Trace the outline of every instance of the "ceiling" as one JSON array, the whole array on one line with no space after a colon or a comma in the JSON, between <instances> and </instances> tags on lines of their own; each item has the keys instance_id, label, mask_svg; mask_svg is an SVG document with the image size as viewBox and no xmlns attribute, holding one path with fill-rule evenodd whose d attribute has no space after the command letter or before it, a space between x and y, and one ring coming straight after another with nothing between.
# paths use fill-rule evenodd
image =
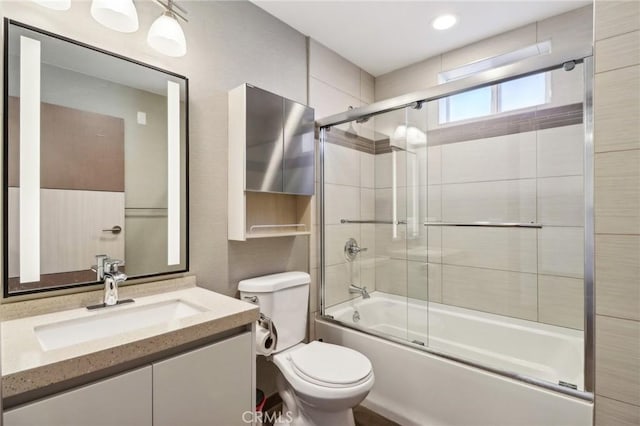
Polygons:
<instances>
[{"instance_id":1,"label":"ceiling","mask_svg":"<svg viewBox=\"0 0 640 426\"><path fill-rule=\"evenodd\" d=\"M524 25L539 20L590 4L590 0L558 0L536 1L517 0L505 1L374 1L353 0L333 1L304 0L288 1L251 0L258 6L297 30L331 49L373 75L378 76L421 60ZM438 31L432 28L431 21L443 13L452 13L458 17L458 23L450 30Z\"/></svg>"}]
</instances>

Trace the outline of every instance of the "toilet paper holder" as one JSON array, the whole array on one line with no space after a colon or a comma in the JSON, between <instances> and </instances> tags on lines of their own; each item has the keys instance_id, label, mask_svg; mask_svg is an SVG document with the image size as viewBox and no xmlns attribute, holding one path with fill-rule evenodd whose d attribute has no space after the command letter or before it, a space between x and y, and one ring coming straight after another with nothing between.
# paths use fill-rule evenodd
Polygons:
<instances>
[{"instance_id":1,"label":"toilet paper holder","mask_svg":"<svg viewBox=\"0 0 640 426\"><path fill-rule=\"evenodd\" d=\"M272 319L268 317L262 313L260 313L259 318L257 322L260 327L267 329L272 340L272 344L267 346L272 346L275 350L277 343L277 331L275 325L272 320Z\"/></svg>"}]
</instances>

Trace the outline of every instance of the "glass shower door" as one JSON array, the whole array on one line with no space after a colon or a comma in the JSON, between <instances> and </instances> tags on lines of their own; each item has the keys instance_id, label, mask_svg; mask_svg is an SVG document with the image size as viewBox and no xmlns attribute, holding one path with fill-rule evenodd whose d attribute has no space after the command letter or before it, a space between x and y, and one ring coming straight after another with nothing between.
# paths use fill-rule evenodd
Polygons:
<instances>
[{"instance_id":1,"label":"glass shower door","mask_svg":"<svg viewBox=\"0 0 640 426\"><path fill-rule=\"evenodd\" d=\"M426 260L426 273L415 272L415 287L428 296L428 347L480 365L580 390L584 390L583 367L584 172L583 73L580 64L572 71L559 70L530 76L487 88L477 89L428 103L423 111L427 124L425 155L426 202L420 210L423 221L422 255ZM480 89L490 96L470 96ZM421 326L410 321L410 333Z\"/></svg>"}]
</instances>

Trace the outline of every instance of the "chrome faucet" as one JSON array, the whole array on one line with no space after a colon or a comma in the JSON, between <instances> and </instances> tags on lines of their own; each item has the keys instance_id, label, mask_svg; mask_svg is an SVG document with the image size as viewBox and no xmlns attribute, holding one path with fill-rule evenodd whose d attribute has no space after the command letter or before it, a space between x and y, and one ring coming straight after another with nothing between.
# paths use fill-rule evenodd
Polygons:
<instances>
[{"instance_id":1,"label":"chrome faucet","mask_svg":"<svg viewBox=\"0 0 640 426\"><path fill-rule=\"evenodd\" d=\"M91 269L97 273L98 281L104 281L104 296L102 304L88 306L87 309L91 310L103 307L112 306L119 304L133 302L133 299L119 300L118 297L118 286L127 279L127 275L118 270L118 265L122 264L122 260L112 259L105 255L96 255L97 265L94 265Z\"/></svg>"},{"instance_id":2,"label":"chrome faucet","mask_svg":"<svg viewBox=\"0 0 640 426\"><path fill-rule=\"evenodd\" d=\"M111 306L118 303L118 286L127 279L127 275L119 271L118 270L118 266L123 262L119 260L107 258L104 262L104 282L105 286L104 303L107 306Z\"/></svg>"},{"instance_id":3,"label":"chrome faucet","mask_svg":"<svg viewBox=\"0 0 640 426\"><path fill-rule=\"evenodd\" d=\"M359 294L364 298L362 299L366 299L370 298L368 291L366 286L361 287L351 284L348 289L350 294Z\"/></svg>"}]
</instances>

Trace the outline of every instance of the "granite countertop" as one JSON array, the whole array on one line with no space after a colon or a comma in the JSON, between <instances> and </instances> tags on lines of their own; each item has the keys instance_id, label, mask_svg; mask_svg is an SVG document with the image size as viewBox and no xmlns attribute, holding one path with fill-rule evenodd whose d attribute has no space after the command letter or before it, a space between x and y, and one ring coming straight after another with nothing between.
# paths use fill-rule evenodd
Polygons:
<instances>
[{"instance_id":1,"label":"granite countertop","mask_svg":"<svg viewBox=\"0 0 640 426\"><path fill-rule=\"evenodd\" d=\"M152 359L154 354L170 351L252 323L257 320L259 312L257 306L195 286L194 276L179 279L120 288L120 299L131 297L136 299L135 303L106 308L108 312L178 299L194 306L201 308L203 312L167 322L55 349L44 350L34 331L34 327L76 318L102 314L106 310L88 311L83 307L69 309L69 304L78 303L86 307L87 294L63 296L55 298L4 305L0 307L2 319L2 385L3 399L20 399L21 395L33 394L48 388L59 388L61 383L81 382L83 377L94 377L102 372L117 370L118 365L130 365L138 360Z\"/></svg>"}]
</instances>

